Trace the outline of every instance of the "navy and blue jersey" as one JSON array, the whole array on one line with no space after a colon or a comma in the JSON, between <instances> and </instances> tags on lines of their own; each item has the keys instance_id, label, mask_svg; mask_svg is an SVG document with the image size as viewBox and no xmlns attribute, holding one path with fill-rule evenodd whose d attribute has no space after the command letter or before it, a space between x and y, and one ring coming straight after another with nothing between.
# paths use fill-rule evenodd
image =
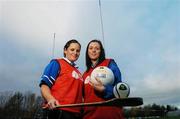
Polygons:
<instances>
[{"instance_id":1,"label":"navy and blue jersey","mask_svg":"<svg viewBox=\"0 0 180 119\"><path fill-rule=\"evenodd\" d=\"M46 67L43 74L41 78L40 85L41 87L42 84L46 84L47 86L51 88L55 81L60 71L60 67L59 63L55 60L52 60Z\"/></svg>"},{"instance_id":2,"label":"navy and blue jersey","mask_svg":"<svg viewBox=\"0 0 180 119\"><path fill-rule=\"evenodd\" d=\"M120 70L117 65L115 61L113 60L111 60L108 66L108 69L109 67L112 71L114 75L114 84L112 85L106 85L105 88L106 86L104 93L104 98L106 99L114 97L113 93L113 89L114 85L115 85L120 82L121 82L121 74Z\"/></svg>"},{"instance_id":3,"label":"navy and blue jersey","mask_svg":"<svg viewBox=\"0 0 180 119\"><path fill-rule=\"evenodd\" d=\"M60 65L56 59L54 59L50 61L50 62L46 67L44 71L42 76L41 77L40 83L39 85L41 86L43 84L47 85L50 89L53 85L61 70L61 66ZM78 67L75 63L68 60L67 58L63 57L64 60L73 66L77 68Z\"/></svg>"},{"instance_id":4,"label":"navy and blue jersey","mask_svg":"<svg viewBox=\"0 0 180 119\"><path fill-rule=\"evenodd\" d=\"M41 78L40 85L40 87L43 83L44 84L51 88L53 85L61 69L60 70L60 65L56 60L52 60L46 67L43 74ZM118 84L116 83L121 82L121 73L117 65L114 60L111 60L108 66L108 69L109 67L112 71L114 75L114 85L108 85L104 86L106 87L104 93L104 98L110 98L114 97L113 92L113 88L115 84Z\"/></svg>"}]
</instances>

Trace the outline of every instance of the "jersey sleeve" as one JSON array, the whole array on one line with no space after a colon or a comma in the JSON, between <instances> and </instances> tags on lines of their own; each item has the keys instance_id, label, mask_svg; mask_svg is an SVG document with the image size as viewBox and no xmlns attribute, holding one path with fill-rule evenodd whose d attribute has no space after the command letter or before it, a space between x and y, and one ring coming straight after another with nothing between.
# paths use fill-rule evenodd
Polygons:
<instances>
[{"instance_id":1,"label":"jersey sleeve","mask_svg":"<svg viewBox=\"0 0 180 119\"><path fill-rule=\"evenodd\" d=\"M60 67L59 63L55 60L51 60L51 61L46 67L44 70L43 75L42 74L39 86L41 86L43 84L47 85L50 89L53 85L60 71Z\"/></svg>"},{"instance_id":2,"label":"jersey sleeve","mask_svg":"<svg viewBox=\"0 0 180 119\"><path fill-rule=\"evenodd\" d=\"M111 69L114 75L114 81L113 85L107 85L105 86L104 97L106 99L115 97L114 96L113 92L113 88L117 83L121 82L121 73L119 68L115 61L112 59L109 64L108 67L109 68Z\"/></svg>"},{"instance_id":3,"label":"jersey sleeve","mask_svg":"<svg viewBox=\"0 0 180 119\"><path fill-rule=\"evenodd\" d=\"M114 84L112 85L115 85L120 82L121 82L121 74L120 70L118 66L114 60L111 60L111 61L108 67L111 69L114 75Z\"/></svg>"}]
</instances>

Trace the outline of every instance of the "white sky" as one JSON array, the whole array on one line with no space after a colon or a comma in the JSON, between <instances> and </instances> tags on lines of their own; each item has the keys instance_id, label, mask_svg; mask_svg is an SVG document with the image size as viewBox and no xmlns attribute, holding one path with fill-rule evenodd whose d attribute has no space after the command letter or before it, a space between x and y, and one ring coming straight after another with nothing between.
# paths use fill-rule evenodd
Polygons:
<instances>
[{"instance_id":1,"label":"white sky","mask_svg":"<svg viewBox=\"0 0 180 119\"><path fill-rule=\"evenodd\" d=\"M136 96L143 97L145 104L151 103L180 105L180 92L179 94L180 86L180 39L180 22L180 0L101 0L103 18L106 56L109 57L114 58L121 70L123 81L127 82L131 88L131 96ZM55 57L60 57L63 55L62 50L66 41L74 38L80 41L82 45L81 55L78 62L81 71L85 70L85 56L84 56L87 43L94 38L102 39L98 0L59 0L53 1L45 0L26 0L22 1L12 0L0 1L0 72L1 76L0 91L29 91L39 93L38 83L44 68L52 57L52 51L53 33L56 33Z\"/></svg>"}]
</instances>

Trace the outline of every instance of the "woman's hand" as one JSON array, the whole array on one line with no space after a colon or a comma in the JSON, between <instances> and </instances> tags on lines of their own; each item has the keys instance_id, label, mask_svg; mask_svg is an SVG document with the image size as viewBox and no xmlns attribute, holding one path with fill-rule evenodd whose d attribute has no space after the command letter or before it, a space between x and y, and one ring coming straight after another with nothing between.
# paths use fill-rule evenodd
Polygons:
<instances>
[{"instance_id":1,"label":"woman's hand","mask_svg":"<svg viewBox=\"0 0 180 119\"><path fill-rule=\"evenodd\" d=\"M95 83L90 80L90 85L93 86L94 89L99 92L104 92L105 88L105 87L100 80L101 79L95 78L96 82L97 83Z\"/></svg>"},{"instance_id":2,"label":"woman's hand","mask_svg":"<svg viewBox=\"0 0 180 119\"><path fill-rule=\"evenodd\" d=\"M52 94L51 96L51 93L50 88L46 85L42 85L41 87L41 91L42 95L48 103L47 102L47 107L51 109L56 108L56 106L60 105L59 104L58 100L56 100L53 96Z\"/></svg>"},{"instance_id":3,"label":"woman's hand","mask_svg":"<svg viewBox=\"0 0 180 119\"><path fill-rule=\"evenodd\" d=\"M56 106L60 105L58 101L55 99L50 99L48 102L48 108L52 109L56 108Z\"/></svg>"}]
</instances>

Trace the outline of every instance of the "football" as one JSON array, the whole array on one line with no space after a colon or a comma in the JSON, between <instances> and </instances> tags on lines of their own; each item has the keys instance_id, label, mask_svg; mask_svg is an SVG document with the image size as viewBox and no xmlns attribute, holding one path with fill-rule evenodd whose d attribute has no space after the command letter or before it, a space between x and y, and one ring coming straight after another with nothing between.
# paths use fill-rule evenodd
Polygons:
<instances>
[{"instance_id":1,"label":"football","mask_svg":"<svg viewBox=\"0 0 180 119\"><path fill-rule=\"evenodd\" d=\"M94 78L97 78L101 81L103 85L111 84L111 86L114 82L114 75L112 71L112 70L105 66L98 66L100 67L96 67L92 72L91 75L91 79L90 79L92 83L93 83L97 84L97 80Z\"/></svg>"},{"instance_id":2,"label":"football","mask_svg":"<svg viewBox=\"0 0 180 119\"><path fill-rule=\"evenodd\" d=\"M120 82L114 86L113 91L115 97L118 98L127 98L129 96L130 92L130 88L128 84L123 82Z\"/></svg>"}]
</instances>

